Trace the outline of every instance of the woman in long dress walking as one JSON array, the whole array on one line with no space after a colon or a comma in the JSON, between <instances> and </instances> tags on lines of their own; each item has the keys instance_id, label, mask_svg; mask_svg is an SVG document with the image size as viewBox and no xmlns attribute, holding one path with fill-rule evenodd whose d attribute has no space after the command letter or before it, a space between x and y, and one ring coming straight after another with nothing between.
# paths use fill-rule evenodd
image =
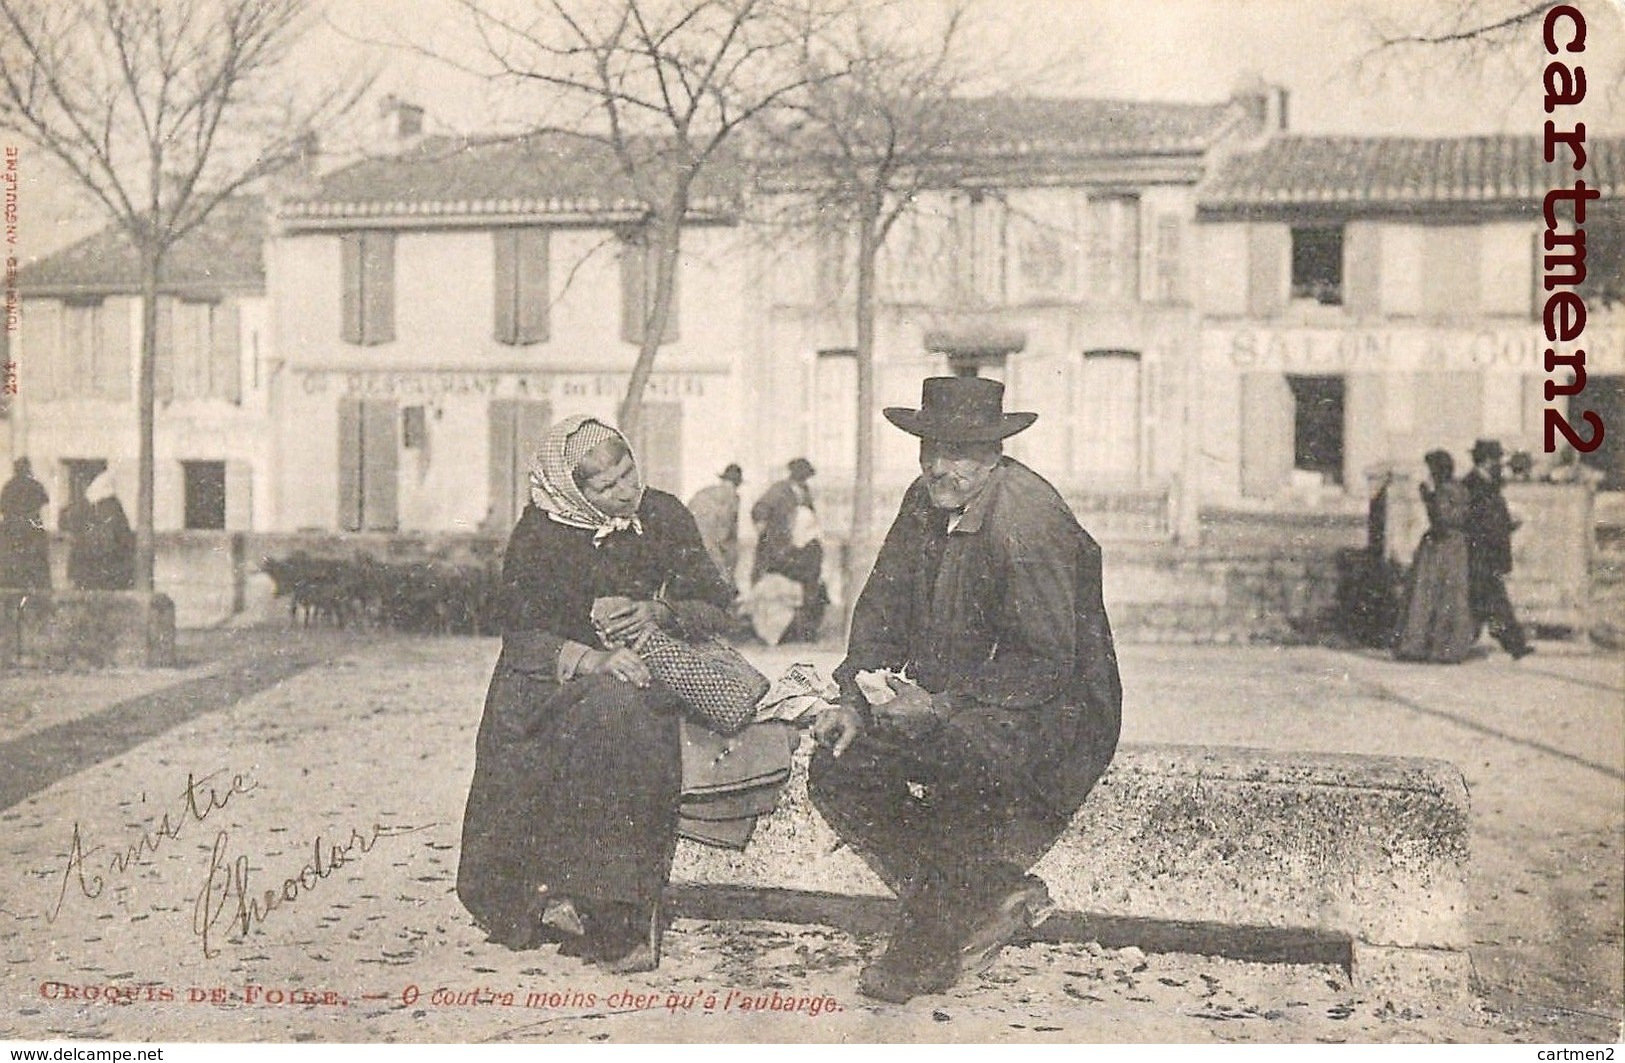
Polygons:
<instances>
[{"instance_id":1,"label":"woman in long dress walking","mask_svg":"<svg viewBox=\"0 0 1625 1063\"><path fill-rule=\"evenodd\" d=\"M1446 450L1433 450L1424 457L1432 481L1419 486L1430 524L1418 545L1410 571L1400 627L1395 641L1394 654L1400 660L1455 664L1465 659L1476 638L1468 592L1468 547L1464 531L1469 501L1465 487L1454 479L1454 461Z\"/></svg>"}]
</instances>

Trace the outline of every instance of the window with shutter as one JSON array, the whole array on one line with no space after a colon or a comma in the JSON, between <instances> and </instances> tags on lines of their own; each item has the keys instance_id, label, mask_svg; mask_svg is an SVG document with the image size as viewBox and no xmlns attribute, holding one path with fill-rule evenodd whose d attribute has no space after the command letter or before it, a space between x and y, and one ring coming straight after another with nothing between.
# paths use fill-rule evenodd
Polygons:
<instances>
[{"instance_id":1,"label":"window with shutter","mask_svg":"<svg viewBox=\"0 0 1625 1063\"><path fill-rule=\"evenodd\" d=\"M362 528L362 405L361 400L345 397L338 401L338 527L342 530L356 531Z\"/></svg>"},{"instance_id":2,"label":"window with shutter","mask_svg":"<svg viewBox=\"0 0 1625 1063\"><path fill-rule=\"evenodd\" d=\"M1130 302L1138 299L1140 266L1139 245L1139 200L1129 196L1100 196L1089 199L1087 243L1089 266L1089 295L1093 301L1111 303Z\"/></svg>"},{"instance_id":3,"label":"window with shutter","mask_svg":"<svg viewBox=\"0 0 1625 1063\"><path fill-rule=\"evenodd\" d=\"M393 530L397 527L398 409L395 401L363 400L345 397L339 401L338 525L343 530Z\"/></svg>"},{"instance_id":4,"label":"window with shutter","mask_svg":"<svg viewBox=\"0 0 1625 1063\"><path fill-rule=\"evenodd\" d=\"M511 345L526 345L544 342L548 339L549 321L549 235L546 229L532 227L500 230L493 234L494 260L494 333L498 342Z\"/></svg>"},{"instance_id":5,"label":"window with shutter","mask_svg":"<svg viewBox=\"0 0 1625 1063\"><path fill-rule=\"evenodd\" d=\"M1156 224L1154 268L1155 272L1155 301L1163 303L1178 303L1184 300L1182 257L1182 220L1178 215L1165 213L1158 216Z\"/></svg>"},{"instance_id":6,"label":"window with shutter","mask_svg":"<svg viewBox=\"0 0 1625 1063\"><path fill-rule=\"evenodd\" d=\"M398 423L399 419L397 404L393 402L369 400L362 404L362 504L361 525L364 530L395 530L398 526L397 502L399 451Z\"/></svg>"},{"instance_id":7,"label":"window with shutter","mask_svg":"<svg viewBox=\"0 0 1625 1063\"><path fill-rule=\"evenodd\" d=\"M156 340L154 356L154 372L156 396L159 402L168 402L173 400L175 393L176 359L175 346L175 300L160 296L157 300L156 327Z\"/></svg>"},{"instance_id":8,"label":"window with shutter","mask_svg":"<svg viewBox=\"0 0 1625 1063\"><path fill-rule=\"evenodd\" d=\"M1319 473L1327 484L1341 484L1343 479L1345 436L1345 379L1341 376L1310 376L1288 375L1287 381L1292 393L1294 406L1293 467L1298 470Z\"/></svg>"},{"instance_id":9,"label":"window with shutter","mask_svg":"<svg viewBox=\"0 0 1625 1063\"><path fill-rule=\"evenodd\" d=\"M497 530L506 531L517 521L529 499L529 469L531 456L539 445L551 420L551 405L545 401L500 399L492 401L488 410L489 432L489 510L487 522Z\"/></svg>"},{"instance_id":10,"label":"window with shutter","mask_svg":"<svg viewBox=\"0 0 1625 1063\"><path fill-rule=\"evenodd\" d=\"M1291 282L1290 291L1292 299L1309 299L1324 305L1340 305L1344 302L1343 281L1344 272L1343 249L1343 227L1339 225L1322 226L1295 226L1290 230L1291 248Z\"/></svg>"},{"instance_id":11,"label":"window with shutter","mask_svg":"<svg viewBox=\"0 0 1625 1063\"><path fill-rule=\"evenodd\" d=\"M210 355L209 393L212 397L235 403L240 402L242 392L240 314L237 304L229 299L212 305L210 337L211 342Z\"/></svg>"},{"instance_id":12,"label":"window with shutter","mask_svg":"<svg viewBox=\"0 0 1625 1063\"><path fill-rule=\"evenodd\" d=\"M101 347L96 362L94 392L103 398L127 401L131 396L132 350L132 330L131 315L134 304L128 298L111 298L104 301L100 324Z\"/></svg>"},{"instance_id":13,"label":"window with shutter","mask_svg":"<svg viewBox=\"0 0 1625 1063\"><path fill-rule=\"evenodd\" d=\"M657 256L651 253L646 234L640 231L623 237L621 244L621 324L623 341L641 345L645 335L646 324L652 314L656 286ZM660 340L663 345L678 340L681 258L674 273L668 312Z\"/></svg>"},{"instance_id":14,"label":"window with shutter","mask_svg":"<svg viewBox=\"0 0 1625 1063\"><path fill-rule=\"evenodd\" d=\"M62 393L59 382L64 367L63 344L63 308L60 300L40 299L29 301L21 322L22 331L19 355L19 390L28 395L30 401L52 400Z\"/></svg>"},{"instance_id":15,"label":"window with shutter","mask_svg":"<svg viewBox=\"0 0 1625 1063\"><path fill-rule=\"evenodd\" d=\"M345 342L361 345L373 345L391 342L395 339L394 298L395 237L393 233L366 231L345 233L341 238L341 336Z\"/></svg>"},{"instance_id":16,"label":"window with shutter","mask_svg":"<svg viewBox=\"0 0 1625 1063\"><path fill-rule=\"evenodd\" d=\"M99 326L101 299L76 300L65 301L64 318L64 343L67 372L67 392L71 397L80 398L95 394L96 365L101 345Z\"/></svg>"},{"instance_id":17,"label":"window with shutter","mask_svg":"<svg viewBox=\"0 0 1625 1063\"><path fill-rule=\"evenodd\" d=\"M1096 350L1085 352L1075 394L1076 424L1074 469L1094 487L1132 488L1138 485L1142 428L1140 353L1127 350Z\"/></svg>"},{"instance_id":18,"label":"window with shutter","mask_svg":"<svg viewBox=\"0 0 1625 1063\"><path fill-rule=\"evenodd\" d=\"M1255 223L1248 227L1248 309L1251 316L1264 318L1277 316L1284 308L1289 287L1289 262L1291 250L1291 235L1287 226L1276 223Z\"/></svg>"}]
</instances>

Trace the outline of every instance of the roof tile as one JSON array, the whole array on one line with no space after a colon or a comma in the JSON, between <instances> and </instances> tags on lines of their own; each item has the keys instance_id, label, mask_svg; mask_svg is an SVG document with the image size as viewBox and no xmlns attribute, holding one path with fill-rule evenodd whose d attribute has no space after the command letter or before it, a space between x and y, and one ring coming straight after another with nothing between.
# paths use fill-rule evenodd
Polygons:
<instances>
[{"instance_id":1,"label":"roof tile","mask_svg":"<svg viewBox=\"0 0 1625 1063\"><path fill-rule=\"evenodd\" d=\"M1560 149L1554 162L1545 162L1543 139L1533 136L1489 136L1450 138L1291 136L1273 138L1255 150L1237 153L1224 160L1202 183L1200 204L1210 210L1274 207L1313 202L1336 202L1371 206L1467 203L1538 203L1550 189L1570 187L1580 178L1608 199L1625 193L1621 164L1625 159L1625 138L1599 137L1586 141L1587 164L1582 171L1574 171L1568 151Z\"/></svg>"}]
</instances>

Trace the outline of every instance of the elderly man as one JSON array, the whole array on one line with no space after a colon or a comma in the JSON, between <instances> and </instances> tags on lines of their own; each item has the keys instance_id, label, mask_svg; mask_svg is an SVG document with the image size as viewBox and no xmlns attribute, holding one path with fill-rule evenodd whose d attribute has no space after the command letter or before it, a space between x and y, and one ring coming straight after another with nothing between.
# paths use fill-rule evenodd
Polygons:
<instances>
[{"instance_id":1,"label":"elderly man","mask_svg":"<svg viewBox=\"0 0 1625 1063\"><path fill-rule=\"evenodd\" d=\"M884 955L864 969L857 988L866 995L893 1003L942 990L989 965L1003 947L1048 912L1048 889L1027 871L1058 838L1115 753L1120 728L1121 688L1109 625L1101 600L1101 553L1051 484L1002 452L1002 440L1032 425L1036 414L1002 412L1003 385L977 377L926 379L920 409L886 408L888 421L920 439L921 476L910 486L855 608L847 656L834 673L842 696L813 726L820 745L810 769L811 798L829 823L898 892L903 910ZM859 673L883 671L891 697L866 698L858 684Z\"/></svg>"}]
</instances>

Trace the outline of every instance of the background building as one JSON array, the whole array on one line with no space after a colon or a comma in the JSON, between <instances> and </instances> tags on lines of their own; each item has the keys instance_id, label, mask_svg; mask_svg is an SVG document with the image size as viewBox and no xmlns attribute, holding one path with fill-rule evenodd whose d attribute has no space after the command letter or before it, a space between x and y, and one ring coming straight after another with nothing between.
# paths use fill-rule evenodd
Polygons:
<instances>
[{"instance_id":1,"label":"background building","mask_svg":"<svg viewBox=\"0 0 1625 1063\"><path fill-rule=\"evenodd\" d=\"M640 234L641 208L619 181L610 151L578 137L540 136L479 142L426 139L399 155L346 167L282 206L269 273L282 369L274 386L281 474L275 526L280 530L507 533L527 498L528 461L549 421L575 411L612 417L635 359L654 271ZM732 185L723 194L701 189L684 240L673 313L653 378L640 443L650 483L680 493L696 489L734 456L741 437L740 365L746 349L746 264L736 255Z\"/></svg>"}]
</instances>

